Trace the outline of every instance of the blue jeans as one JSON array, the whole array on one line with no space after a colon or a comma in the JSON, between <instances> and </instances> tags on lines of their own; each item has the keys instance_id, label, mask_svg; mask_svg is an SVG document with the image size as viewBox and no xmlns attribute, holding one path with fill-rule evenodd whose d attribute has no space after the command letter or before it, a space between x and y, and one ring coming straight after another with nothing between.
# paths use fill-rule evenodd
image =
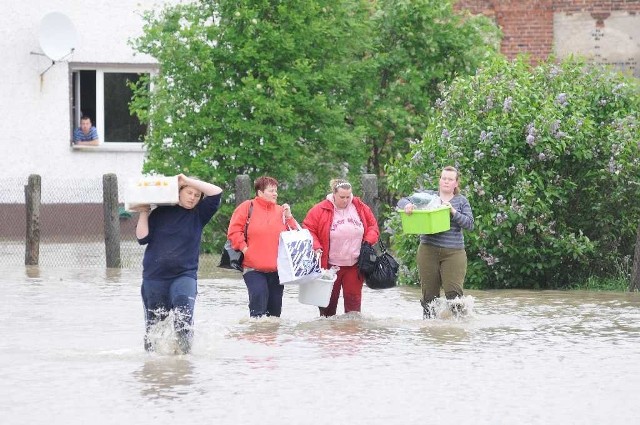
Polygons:
<instances>
[{"instance_id":1,"label":"blue jeans","mask_svg":"<svg viewBox=\"0 0 640 425\"><path fill-rule=\"evenodd\" d=\"M159 280L143 279L141 292L144 308L146 327L147 334L151 326L168 317L170 311L174 311L176 319L174 324L178 338L178 342L184 354L190 351L193 334L192 328L194 307L197 294L197 280L188 276L181 276L172 280ZM149 351L153 350L147 343L145 337L145 348Z\"/></svg>"},{"instance_id":2,"label":"blue jeans","mask_svg":"<svg viewBox=\"0 0 640 425\"><path fill-rule=\"evenodd\" d=\"M254 270L244 273L243 277L248 290L250 317L260 317L264 315L271 316L280 317L282 306L283 291L284 287L280 284L279 277L277 272L262 272Z\"/></svg>"}]
</instances>

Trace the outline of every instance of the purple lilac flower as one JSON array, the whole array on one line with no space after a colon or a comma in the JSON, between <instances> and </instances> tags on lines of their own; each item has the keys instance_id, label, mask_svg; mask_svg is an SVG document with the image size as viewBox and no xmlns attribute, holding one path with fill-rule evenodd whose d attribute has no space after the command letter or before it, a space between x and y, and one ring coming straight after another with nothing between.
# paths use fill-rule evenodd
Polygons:
<instances>
[{"instance_id":1,"label":"purple lilac flower","mask_svg":"<svg viewBox=\"0 0 640 425\"><path fill-rule=\"evenodd\" d=\"M524 208L518 202L514 197L511 202L511 208L515 213L519 213L523 211Z\"/></svg>"},{"instance_id":2,"label":"purple lilac flower","mask_svg":"<svg viewBox=\"0 0 640 425\"><path fill-rule=\"evenodd\" d=\"M570 103L567 101L567 97L566 93L560 93L556 98L555 102L559 105L564 107L568 105Z\"/></svg>"},{"instance_id":3,"label":"purple lilac flower","mask_svg":"<svg viewBox=\"0 0 640 425\"><path fill-rule=\"evenodd\" d=\"M608 164L608 171L613 174L619 174L621 170L621 166L617 164L616 163L614 157L611 157Z\"/></svg>"},{"instance_id":4,"label":"purple lilac flower","mask_svg":"<svg viewBox=\"0 0 640 425\"><path fill-rule=\"evenodd\" d=\"M493 100L493 96L492 98L491 96L486 99L486 105L485 110L487 111L493 108L494 104Z\"/></svg>"},{"instance_id":5,"label":"purple lilac flower","mask_svg":"<svg viewBox=\"0 0 640 425\"><path fill-rule=\"evenodd\" d=\"M502 224L505 220L506 222L507 217L506 213L502 212L500 212L496 214L495 219L495 223L498 225Z\"/></svg>"},{"instance_id":6,"label":"purple lilac flower","mask_svg":"<svg viewBox=\"0 0 640 425\"><path fill-rule=\"evenodd\" d=\"M480 184L476 181L474 181L473 184L473 188L474 192L478 194L479 196L483 196L485 193L485 192L481 184Z\"/></svg>"},{"instance_id":7,"label":"purple lilac flower","mask_svg":"<svg viewBox=\"0 0 640 425\"><path fill-rule=\"evenodd\" d=\"M526 138L526 140L527 144L531 147L535 146L535 137L531 134L529 134Z\"/></svg>"},{"instance_id":8,"label":"purple lilac flower","mask_svg":"<svg viewBox=\"0 0 640 425\"><path fill-rule=\"evenodd\" d=\"M522 223L518 223L516 227L516 232L520 235L524 235L525 231L524 225Z\"/></svg>"},{"instance_id":9,"label":"purple lilac flower","mask_svg":"<svg viewBox=\"0 0 640 425\"><path fill-rule=\"evenodd\" d=\"M503 111L506 112L510 112L512 109L512 104L513 100L512 97L508 97L504 100L503 105Z\"/></svg>"}]
</instances>

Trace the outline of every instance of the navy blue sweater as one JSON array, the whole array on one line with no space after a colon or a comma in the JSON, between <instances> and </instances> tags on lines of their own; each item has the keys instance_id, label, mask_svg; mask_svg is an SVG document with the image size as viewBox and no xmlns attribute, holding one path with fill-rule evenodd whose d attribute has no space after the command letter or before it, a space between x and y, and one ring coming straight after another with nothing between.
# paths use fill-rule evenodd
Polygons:
<instances>
[{"instance_id":1,"label":"navy blue sweater","mask_svg":"<svg viewBox=\"0 0 640 425\"><path fill-rule=\"evenodd\" d=\"M137 241L142 245L147 244L143 260L143 278L147 279L170 280L180 276L189 276L197 279L197 274L202 233L204 226L208 223L220 206L221 194L203 198L191 211L180 206L160 206L153 210L149 217L149 235Z\"/></svg>"}]
</instances>

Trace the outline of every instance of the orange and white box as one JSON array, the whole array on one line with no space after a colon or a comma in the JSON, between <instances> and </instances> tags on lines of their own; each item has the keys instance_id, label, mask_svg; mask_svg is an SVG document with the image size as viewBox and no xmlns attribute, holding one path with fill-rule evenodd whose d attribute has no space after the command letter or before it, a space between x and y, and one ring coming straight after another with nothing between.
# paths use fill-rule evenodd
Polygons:
<instances>
[{"instance_id":1,"label":"orange and white box","mask_svg":"<svg viewBox=\"0 0 640 425\"><path fill-rule=\"evenodd\" d=\"M178 176L168 177L158 175L144 177L130 182L125 191L125 210L132 211L137 207L143 205L176 205L179 201L179 195Z\"/></svg>"}]
</instances>

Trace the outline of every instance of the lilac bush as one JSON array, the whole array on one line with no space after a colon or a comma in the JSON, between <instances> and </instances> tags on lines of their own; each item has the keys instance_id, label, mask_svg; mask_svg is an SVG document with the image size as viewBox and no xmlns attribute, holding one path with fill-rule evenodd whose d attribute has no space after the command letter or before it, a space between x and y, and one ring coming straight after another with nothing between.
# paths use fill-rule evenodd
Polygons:
<instances>
[{"instance_id":1,"label":"lilac bush","mask_svg":"<svg viewBox=\"0 0 640 425\"><path fill-rule=\"evenodd\" d=\"M609 69L574 59L531 66L523 57L513 61L499 58L471 77L462 77L442 89L438 108L434 108L428 128L421 142L412 145L412 152L389 167L390 182L400 193L416 186L437 188L440 168L450 164L460 168L463 192L469 199L476 217L476 230L465 235L469 260L467 284L477 287L563 288L591 277L607 277L621 258L632 255L640 216L639 87L635 80ZM416 240L397 231L394 238L399 255L410 271L414 269ZM409 273L407 280L415 283L417 275Z\"/></svg>"}]
</instances>

